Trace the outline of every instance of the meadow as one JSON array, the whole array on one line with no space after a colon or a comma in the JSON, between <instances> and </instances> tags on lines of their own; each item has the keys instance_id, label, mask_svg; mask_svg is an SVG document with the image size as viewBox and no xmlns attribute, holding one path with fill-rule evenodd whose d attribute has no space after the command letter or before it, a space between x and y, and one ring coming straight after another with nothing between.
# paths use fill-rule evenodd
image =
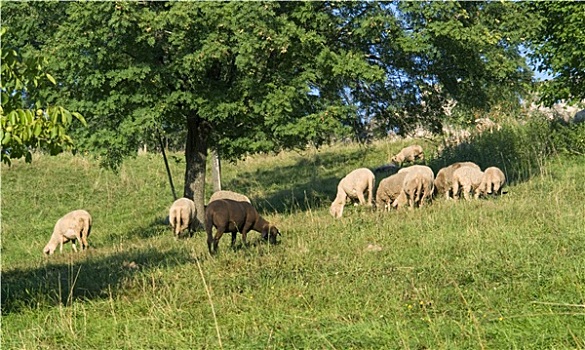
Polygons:
<instances>
[{"instance_id":1,"label":"meadow","mask_svg":"<svg viewBox=\"0 0 585 350\"><path fill-rule=\"evenodd\" d=\"M265 245L256 232L249 234L250 247L229 248L230 239L223 236L217 257L209 257L204 231L177 241L164 221L173 200L161 155L147 154L125 161L118 173L100 168L97 160L79 155L35 156L31 165L16 160L10 168L2 164L1 230L2 302L1 349L12 349L428 349L585 349L585 157L581 154L547 150L539 144L527 145L526 137L508 138L505 130L471 144L439 154L433 140L379 141L367 145L347 144L249 157L235 163L223 163L223 188L247 194L263 216L277 225L283 233L277 245ZM342 219L334 219L327 213L339 180L355 167L378 167L403 146L421 141L427 152L427 161L435 170L455 160L474 160L483 167L499 165L511 179L502 197L460 202L437 200L425 208L384 213L360 206L346 206ZM41 253L58 218L77 207L87 209L94 218L89 251L75 254L68 245L48 258ZM181 193L184 164L181 153L170 154L175 185ZM388 174L377 174L377 182Z\"/></svg>"}]
</instances>

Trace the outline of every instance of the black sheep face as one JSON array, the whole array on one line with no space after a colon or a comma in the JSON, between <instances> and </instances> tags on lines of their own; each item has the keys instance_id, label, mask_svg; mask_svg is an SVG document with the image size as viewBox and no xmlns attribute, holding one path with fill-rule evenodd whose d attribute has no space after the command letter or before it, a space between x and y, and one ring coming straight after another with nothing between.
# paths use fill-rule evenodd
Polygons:
<instances>
[{"instance_id":1,"label":"black sheep face","mask_svg":"<svg viewBox=\"0 0 585 350\"><path fill-rule=\"evenodd\" d=\"M263 232L262 237L263 239L268 240L269 240L269 243L274 244L276 244L277 240L277 236L280 236L281 234L278 229L278 228L274 226L270 226L269 230Z\"/></svg>"}]
</instances>

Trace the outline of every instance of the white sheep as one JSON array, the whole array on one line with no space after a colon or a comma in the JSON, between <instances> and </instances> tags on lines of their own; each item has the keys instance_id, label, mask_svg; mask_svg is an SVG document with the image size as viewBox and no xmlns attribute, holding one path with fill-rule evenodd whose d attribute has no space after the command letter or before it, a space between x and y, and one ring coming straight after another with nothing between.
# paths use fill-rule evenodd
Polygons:
<instances>
[{"instance_id":1,"label":"white sheep","mask_svg":"<svg viewBox=\"0 0 585 350\"><path fill-rule=\"evenodd\" d=\"M399 170L398 174L404 173L405 174L402 191L393 203L393 207L399 207L407 203L408 203L411 209L417 206L421 207L431 197L434 190L434 174L431 168L427 166L415 165Z\"/></svg>"},{"instance_id":2,"label":"white sheep","mask_svg":"<svg viewBox=\"0 0 585 350\"><path fill-rule=\"evenodd\" d=\"M242 201L246 202L251 203L250 199L246 196L242 194L231 191L225 190L220 190L215 192L214 192L210 198L209 203L219 199L228 199L236 201Z\"/></svg>"},{"instance_id":3,"label":"white sheep","mask_svg":"<svg viewBox=\"0 0 585 350\"><path fill-rule=\"evenodd\" d=\"M412 145L402 149L399 153L393 156L390 161L393 163L401 165L406 161L413 162L417 159L424 160L424 155L422 146L418 145Z\"/></svg>"},{"instance_id":4,"label":"white sheep","mask_svg":"<svg viewBox=\"0 0 585 350\"><path fill-rule=\"evenodd\" d=\"M474 197L477 198L479 197L479 193L478 189L481 182L483 178L483 172L479 169L475 167L469 166L463 166L453 172L453 198L458 200L459 196L460 187L462 189L464 198L469 201L470 197L470 193L474 191Z\"/></svg>"},{"instance_id":5,"label":"white sheep","mask_svg":"<svg viewBox=\"0 0 585 350\"><path fill-rule=\"evenodd\" d=\"M378 188L376 192L376 207L381 210L382 209L388 210L401 193L403 186L404 179L407 173L405 172L401 172L387 177L380 181Z\"/></svg>"},{"instance_id":6,"label":"white sheep","mask_svg":"<svg viewBox=\"0 0 585 350\"><path fill-rule=\"evenodd\" d=\"M439 170L436 176L434 181L435 191L439 196L444 194L446 199L450 199L450 195L452 194L453 186L453 172L458 169L464 166L468 166L473 167L480 169L478 165L472 162L457 162Z\"/></svg>"},{"instance_id":7,"label":"white sheep","mask_svg":"<svg viewBox=\"0 0 585 350\"><path fill-rule=\"evenodd\" d=\"M497 167L490 167L485 169L483 177L481 182L478 188L478 194L481 195L495 194L500 195L503 187L506 181L505 174Z\"/></svg>"},{"instance_id":8,"label":"white sheep","mask_svg":"<svg viewBox=\"0 0 585 350\"><path fill-rule=\"evenodd\" d=\"M360 168L351 172L340 181L337 188L337 195L330 208L330 213L333 217L338 218L342 216L344 206L348 197L352 199L358 199L361 205L372 205L372 196L375 183L375 176L372 171L366 168ZM366 202L363 194L367 191L368 193L368 198Z\"/></svg>"},{"instance_id":9,"label":"white sheep","mask_svg":"<svg viewBox=\"0 0 585 350\"><path fill-rule=\"evenodd\" d=\"M62 252L63 244L72 241L72 247L75 252L77 252L76 241L80 242L81 250L88 248L87 238L91 232L92 218L88 212L84 210L76 210L68 213L59 219L55 225L51 238L42 251L47 255L52 255L57 247L58 245L60 248L60 252Z\"/></svg>"},{"instance_id":10,"label":"white sheep","mask_svg":"<svg viewBox=\"0 0 585 350\"><path fill-rule=\"evenodd\" d=\"M188 229L190 234L194 230L197 222L196 215L196 209L195 204L192 199L184 198L179 198L172 204L169 210L169 218L170 224L173 229L177 238L185 229Z\"/></svg>"}]
</instances>

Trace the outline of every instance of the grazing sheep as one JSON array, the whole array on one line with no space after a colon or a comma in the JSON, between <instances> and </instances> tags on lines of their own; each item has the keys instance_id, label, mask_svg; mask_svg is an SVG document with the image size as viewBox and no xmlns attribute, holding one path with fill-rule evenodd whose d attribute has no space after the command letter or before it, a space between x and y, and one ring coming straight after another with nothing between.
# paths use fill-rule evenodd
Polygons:
<instances>
[{"instance_id":1,"label":"grazing sheep","mask_svg":"<svg viewBox=\"0 0 585 350\"><path fill-rule=\"evenodd\" d=\"M475 193L474 197L479 198L479 193L478 189L481 182L483 178L483 172L478 168L470 166L463 166L453 172L453 198L458 200L459 196L459 191L462 187L464 197L467 201L470 199L469 195L473 190Z\"/></svg>"},{"instance_id":2,"label":"grazing sheep","mask_svg":"<svg viewBox=\"0 0 585 350\"><path fill-rule=\"evenodd\" d=\"M434 181L435 191L438 195L445 195L446 200L450 199L453 187L453 172L458 169L464 166L468 166L473 167L480 169L478 165L472 162L459 162L450 165L439 170Z\"/></svg>"},{"instance_id":3,"label":"grazing sheep","mask_svg":"<svg viewBox=\"0 0 585 350\"><path fill-rule=\"evenodd\" d=\"M506 180L505 174L497 167L490 167L485 169L483 177L481 182L478 188L478 195L485 195L492 194L500 195L502 190L503 185L505 184Z\"/></svg>"},{"instance_id":4,"label":"grazing sheep","mask_svg":"<svg viewBox=\"0 0 585 350\"><path fill-rule=\"evenodd\" d=\"M434 189L434 174L431 168L426 166L416 165L399 170L398 174L405 173L402 191L393 204L394 207L400 207L408 202L411 209L417 206L422 207L427 199L431 197Z\"/></svg>"},{"instance_id":5,"label":"grazing sheep","mask_svg":"<svg viewBox=\"0 0 585 350\"><path fill-rule=\"evenodd\" d=\"M402 149L399 153L393 156L390 161L393 163L401 165L405 162L413 162L417 159L424 160L424 156L423 149L420 145L412 145Z\"/></svg>"},{"instance_id":6,"label":"grazing sheep","mask_svg":"<svg viewBox=\"0 0 585 350\"><path fill-rule=\"evenodd\" d=\"M60 252L62 252L63 244L72 241L72 247L75 252L77 252L76 241L80 242L81 248L82 251L88 248L87 238L91 232L92 218L88 212L84 210L75 210L65 215L56 222L51 238L42 251L47 255L53 254L57 246L60 246Z\"/></svg>"},{"instance_id":7,"label":"grazing sheep","mask_svg":"<svg viewBox=\"0 0 585 350\"><path fill-rule=\"evenodd\" d=\"M246 196L242 194L230 191L225 190L221 190L214 193L213 193L209 201L210 202L220 199L230 199L236 201L242 201L246 202L251 203L250 199Z\"/></svg>"},{"instance_id":8,"label":"grazing sheep","mask_svg":"<svg viewBox=\"0 0 585 350\"><path fill-rule=\"evenodd\" d=\"M330 213L333 217L338 218L342 216L344 206L345 206L347 197L353 199L357 198L360 204L370 206L372 203L372 196L375 183L375 176L372 171L366 168L360 168L351 172L340 181L337 188L337 195L330 208ZM368 197L367 201L364 199L364 191L368 191Z\"/></svg>"},{"instance_id":9,"label":"grazing sheep","mask_svg":"<svg viewBox=\"0 0 585 350\"><path fill-rule=\"evenodd\" d=\"M378 188L376 192L376 207L381 210L384 209L389 210L392 205L401 193L403 186L404 179L407 173L405 172L401 172L385 178L380 182Z\"/></svg>"},{"instance_id":10,"label":"grazing sheep","mask_svg":"<svg viewBox=\"0 0 585 350\"><path fill-rule=\"evenodd\" d=\"M181 232L188 228L189 234L191 234L195 227L197 221L196 216L196 210L195 203L191 199L185 198L179 198L172 204L169 210L169 218L170 224L174 231L175 236L178 238Z\"/></svg>"},{"instance_id":11,"label":"grazing sheep","mask_svg":"<svg viewBox=\"0 0 585 350\"><path fill-rule=\"evenodd\" d=\"M276 243L276 236L280 234L278 228L271 224L259 215L255 208L248 202L229 200L231 199L220 199L209 203L205 212L205 223L208 247L210 254L217 253L219 240L225 232L232 233L232 240L231 245L234 246L237 233L241 231L243 244L246 244L247 233L252 229L261 233L264 240L270 238L270 243ZM212 230L214 226L217 231L215 237L212 236Z\"/></svg>"}]
</instances>

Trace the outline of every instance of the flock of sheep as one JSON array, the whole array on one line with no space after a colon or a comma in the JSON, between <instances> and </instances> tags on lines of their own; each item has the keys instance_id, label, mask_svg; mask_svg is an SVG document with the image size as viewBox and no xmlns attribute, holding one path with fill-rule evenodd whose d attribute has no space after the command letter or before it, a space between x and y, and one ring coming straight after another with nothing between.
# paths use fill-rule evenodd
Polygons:
<instances>
[{"instance_id":1,"label":"flock of sheep","mask_svg":"<svg viewBox=\"0 0 585 350\"><path fill-rule=\"evenodd\" d=\"M232 233L232 246L235 244L237 233L242 233L242 243L246 244L247 233L251 230L260 231L263 239L268 240L272 243L276 243L276 237L281 235L277 227L271 224L261 216L253 206L247 196L230 191L217 191L211 197L205 211L205 226L209 251L212 255L217 252L219 240L224 233ZM92 217L86 210L76 210L67 214L58 220L54 228L51 238L43 250L46 255L53 254L58 245L62 253L63 244L71 241L73 250L77 253L76 242L80 242L82 251L88 247L87 238L91 231ZM197 227L196 210L194 202L187 198L181 198L174 201L169 210L169 222L176 237L186 230L191 234ZM211 234L214 226L216 230L216 235Z\"/></svg>"},{"instance_id":2,"label":"flock of sheep","mask_svg":"<svg viewBox=\"0 0 585 350\"><path fill-rule=\"evenodd\" d=\"M402 168L395 174L385 178L380 182L376 192L375 204L378 209L387 210L393 208L397 209L406 206L411 208L420 207L435 196L443 196L457 200L461 194L468 200L473 193L475 199L491 194L500 195L506 180L504 173L497 167L489 167L482 172L479 166L472 162L458 162L439 170L436 177L430 167L422 165L413 165ZM358 200L361 205L373 205L372 201L375 182L375 174L367 168L360 168L351 172L340 181L337 188L337 195L330 208L330 214L334 217L338 218L342 216L344 207L348 199ZM400 166L406 162L413 162L418 159L424 160L423 148L417 144L403 149L396 155L391 158L391 162ZM363 194L367 193L367 201Z\"/></svg>"},{"instance_id":3,"label":"flock of sheep","mask_svg":"<svg viewBox=\"0 0 585 350\"><path fill-rule=\"evenodd\" d=\"M375 204L378 209L385 210L407 206L411 208L422 206L434 196L444 195L448 199L458 199L461 192L465 199L470 199L471 193L476 198L490 194L500 194L506 179L504 173L496 167L491 167L482 172L479 166L471 162L459 162L441 169L435 176L431 168L423 165L413 165L402 168L395 174L381 180L376 192ZM205 226L209 253L217 253L219 240L224 233L232 233L232 246L235 244L237 233L242 233L242 243L246 244L247 233L252 230L260 232L263 239L275 243L280 231L261 216L253 206L247 196L229 191L218 191L213 194L205 210ZM65 215L57 221L50 239L43 251L47 255L52 255L59 245L61 253L64 243L71 241L73 249L77 253L76 242L80 242L82 251L88 247L87 238L91 232L92 218L86 210L75 210ZM339 182L336 197L330 207L330 214L337 218L342 216L344 207L348 199L357 199L361 205L373 205L373 195L375 184L375 175L370 169L360 168L351 172ZM173 203L169 210L169 221L176 238L187 229L191 234L197 227L196 209L193 201L186 198L180 198ZM393 163L401 166L406 162L413 162L424 159L423 149L418 144L404 148L389 160ZM211 234L214 226L217 234Z\"/></svg>"}]
</instances>

